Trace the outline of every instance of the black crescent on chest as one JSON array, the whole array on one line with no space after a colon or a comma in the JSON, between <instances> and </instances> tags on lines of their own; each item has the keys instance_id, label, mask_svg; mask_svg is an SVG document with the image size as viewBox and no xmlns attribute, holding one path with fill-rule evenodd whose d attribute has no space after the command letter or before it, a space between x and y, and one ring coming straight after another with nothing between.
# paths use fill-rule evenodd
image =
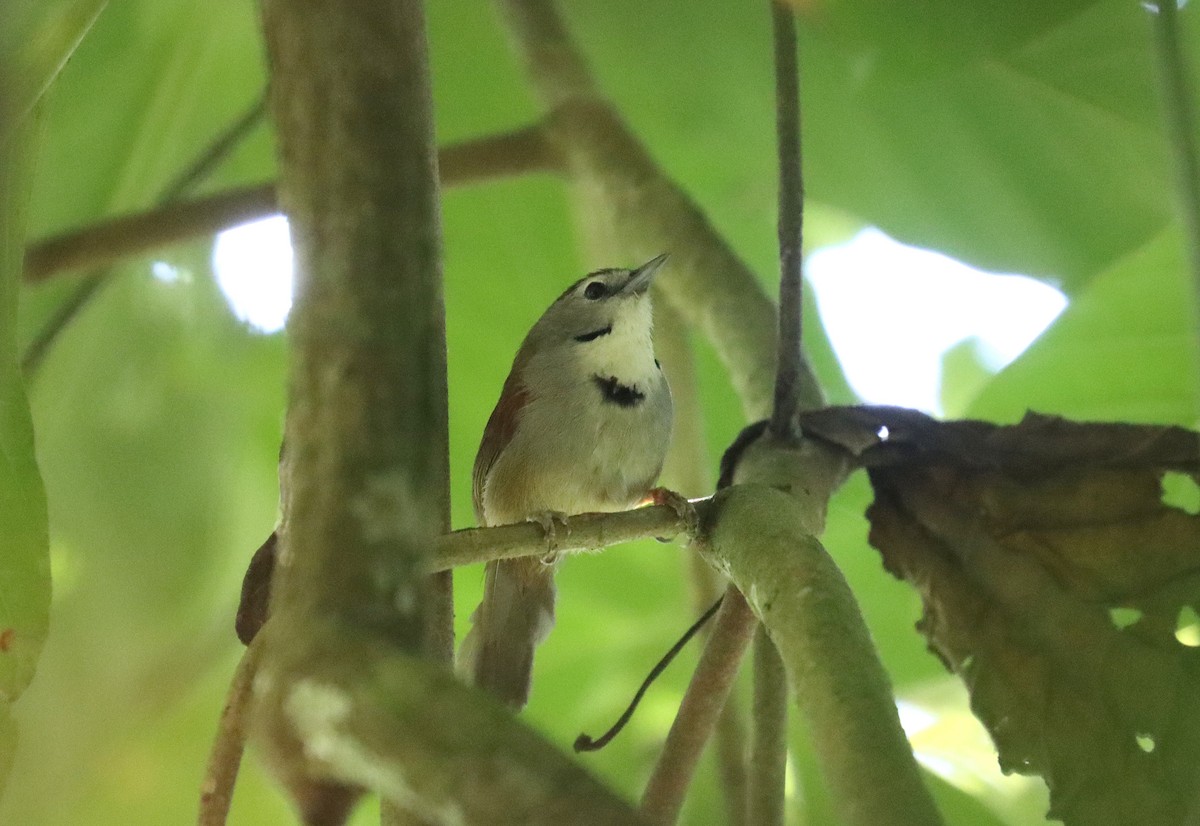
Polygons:
<instances>
[{"instance_id":1,"label":"black crescent on chest","mask_svg":"<svg viewBox=\"0 0 1200 826\"><path fill-rule=\"evenodd\" d=\"M631 408L636 407L645 401L645 394L634 385L623 384L616 378L611 376L607 377L593 374L592 381L599 390L603 401L624 408Z\"/></svg>"}]
</instances>

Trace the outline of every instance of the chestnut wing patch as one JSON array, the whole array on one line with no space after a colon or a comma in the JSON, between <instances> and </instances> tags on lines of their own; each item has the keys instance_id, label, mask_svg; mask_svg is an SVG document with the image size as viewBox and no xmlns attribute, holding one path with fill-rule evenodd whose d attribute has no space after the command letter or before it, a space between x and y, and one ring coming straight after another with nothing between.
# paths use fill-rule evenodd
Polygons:
<instances>
[{"instance_id":1,"label":"chestnut wing patch","mask_svg":"<svg viewBox=\"0 0 1200 826\"><path fill-rule=\"evenodd\" d=\"M500 397L485 427L473 469L473 504L478 523L485 526L482 497L487 476L503 450L515 435L522 409L531 397L527 388L516 378L517 370L516 365L506 380Z\"/></svg>"}]
</instances>

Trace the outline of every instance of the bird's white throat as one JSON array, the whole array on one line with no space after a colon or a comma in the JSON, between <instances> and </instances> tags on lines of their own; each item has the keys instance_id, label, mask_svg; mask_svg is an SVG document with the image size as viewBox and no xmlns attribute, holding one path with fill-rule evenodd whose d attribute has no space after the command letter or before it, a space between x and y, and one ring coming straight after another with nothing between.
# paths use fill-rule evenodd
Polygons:
<instances>
[{"instance_id":1,"label":"bird's white throat","mask_svg":"<svg viewBox=\"0 0 1200 826\"><path fill-rule=\"evenodd\" d=\"M650 300L644 299L631 302L619 308L613 320L611 332L578 348L580 363L588 374L616 378L623 384L645 386L658 377L658 368L655 362L652 334L652 308Z\"/></svg>"}]
</instances>

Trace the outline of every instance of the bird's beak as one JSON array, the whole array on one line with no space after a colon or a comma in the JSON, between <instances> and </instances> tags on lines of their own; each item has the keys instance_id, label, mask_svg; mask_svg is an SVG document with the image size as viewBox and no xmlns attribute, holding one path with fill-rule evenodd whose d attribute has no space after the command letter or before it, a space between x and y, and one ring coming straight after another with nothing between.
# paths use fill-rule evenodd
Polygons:
<instances>
[{"instance_id":1,"label":"bird's beak","mask_svg":"<svg viewBox=\"0 0 1200 826\"><path fill-rule=\"evenodd\" d=\"M669 253L663 253L632 271L629 279L621 289L621 293L636 294L645 293L649 288L655 275L669 257Z\"/></svg>"}]
</instances>

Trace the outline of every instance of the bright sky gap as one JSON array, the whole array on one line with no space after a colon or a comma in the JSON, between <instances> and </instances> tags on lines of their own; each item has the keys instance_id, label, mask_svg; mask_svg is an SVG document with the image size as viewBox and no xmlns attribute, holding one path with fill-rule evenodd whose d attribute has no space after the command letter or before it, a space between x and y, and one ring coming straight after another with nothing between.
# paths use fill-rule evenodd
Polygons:
<instances>
[{"instance_id":1,"label":"bright sky gap","mask_svg":"<svg viewBox=\"0 0 1200 826\"><path fill-rule=\"evenodd\" d=\"M943 254L901 244L876 229L866 229L845 243L821 249L809 256L805 273L814 289L821 318L852 388L865 402L905 406L936 414L942 413L941 394L942 359L947 350L964 341L973 340L983 368L995 373L1020 355L1064 310L1068 301L1059 290L1026 276L984 273ZM238 226L219 234L213 250L213 269L234 315L258 333L269 334L282 330L292 303L292 256L285 219L278 216ZM155 273L160 278L170 278L166 271Z\"/></svg>"},{"instance_id":2,"label":"bright sky gap","mask_svg":"<svg viewBox=\"0 0 1200 826\"><path fill-rule=\"evenodd\" d=\"M814 290L822 321L851 387L867 403L897 405L942 414L941 395L942 358L948 349L973 338L983 367L994 374L1019 356L1064 310L1068 301L1060 291L1040 281L1020 275L985 273L943 254L901 244L876 229L866 229L844 244L823 248L810 255L805 272Z\"/></svg>"},{"instance_id":3,"label":"bright sky gap","mask_svg":"<svg viewBox=\"0 0 1200 826\"><path fill-rule=\"evenodd\" d=\"M275 216L237 226L218 234L213 249L213 269L219 285L235 316L257 332L269 334L283 330L293 297L293 255L289 237L287 220L282 216Z\"/></svg>"}]
</instances>

